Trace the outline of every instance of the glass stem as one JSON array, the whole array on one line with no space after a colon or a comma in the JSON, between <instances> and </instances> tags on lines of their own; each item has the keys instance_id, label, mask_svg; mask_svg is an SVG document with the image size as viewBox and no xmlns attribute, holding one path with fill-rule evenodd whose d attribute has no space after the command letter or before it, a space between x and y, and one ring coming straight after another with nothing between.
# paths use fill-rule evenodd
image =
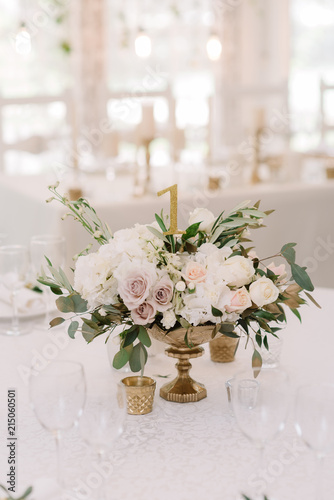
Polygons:
<instances>
[{"instance_id":1,"label":"glass stem","mask_svg":"<svg viewBox=\"0 0 334 500\"><path fill-rule=\"evenodd\" d=\"M60 486L62 486L63 479L62 474L61 454L61 434L59 430L58 430L54 432L56 447L57 470L57 481Z\"/></svg>"},{"instance_id":2,"label":"glass stem","mask_svg":"<svg viewBox=\"0 0 334 500\"><path fill-rule=\"evenodd\" d=\"M316 487L316 500L324 500L324 455L322 454L318 454L317 452L316 459L317 463L316 464L316 476L317 480Z\"/></svg>"},{"instance_id":3,"label":"glass stem","mask_svg":"<svg viewBox=\"0 0 334 500\"><path fill-rule=\"evenodd\" d=\"M17 297L17 292L18 291L14 290L11 292L12 312L13 312L12 319L12 329L14 332L19 330L18 308Z\"/></svg>"},{"instance_id":4,"label":"glass stem","mask_svg":"<svg viewBox=\"0 0 334 500\"><path fill-rule=\"evenodd\" d=\"M102 473L101 476L101 480L97 488L96 495L96 500L107 500L106 487L106 479ZM98 452L97 455L97 460L98 470L102 470L103 459L105 455L104 452Z\"/></svg>"}]
</instances>

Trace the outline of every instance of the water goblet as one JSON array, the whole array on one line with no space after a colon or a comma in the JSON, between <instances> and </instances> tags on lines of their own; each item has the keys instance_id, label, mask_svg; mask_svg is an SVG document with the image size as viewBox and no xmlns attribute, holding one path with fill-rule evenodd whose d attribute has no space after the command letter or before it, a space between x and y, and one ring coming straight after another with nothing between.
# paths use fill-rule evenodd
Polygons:
<instances>
[{"instance_id":1,"label":"water goblet","mask_svg":"<svg viewBox=\"0 0 334 500\"><path fill-rule=\"evenodd\" d=\"M106 490L107 478L113 468L111 462L111 454L114 448L115 442L122 433L124 429L127 415L126 408L126 397L125 390L121 383L117 383L111 378L105 379L95 379L92 388L88 392L87 403L79 425L80 431L84 440L92 452L94 465L97 471L103 471L100 483L97 488L94 497L98 500L107 500L108 494Z\"/></svg>"},{"instance_id":2,"label":"water goblet","mask_svg":"<svg viewBox=\"0 0 334 500\"><path fill-rule=\"evenodd\" d=\"M317 460L317 471L316 500L324 500L323 483L324 460L327 454L334 450L334 385L326 384L321 385L314 384L300 387L297 391L295 403L295 426L297 433L309 448L315 452Z\"/></svg>"},{"instance_id":3,"label":"water goblet","mask_svg":"<svg viewBox=\"0 0 334 500\"><path fill-rule=\"evenodd\" d=\"M35 278L44 273L42 271L47 263L45 257L47 257L51 262L54 268L64 267L65 263L65 238L57 235L38 235L32 237L30 241L30 251L32 268ZM50 319L51 305L50 306L52 294L50 287L46 286L45 288L45 293L46 323L48 324Z\"/></svg>"},{"instance_id":4,"label":"water goblet","mask_svg":"<svg viewBox=\"0 0 334 500\"><path fill-rule=\"evenodd\" d=\"M233 380L232 385L232 404L235 417L239 427L246 437L249 438L260 452L259 470L264 469L264 456L266 444L271 441L284 429L289 407L288 376L284 371L277 368L256 368L253 370L247 370L236 375ZM264 493L263 488L262 491L258 491L259 497L263 497Z\"/></svg>"},{"instance_id":5,"label":"water goblet","mask_svg":"<svg viewBox=\"0 0 334 500\"><path fill-rule=\"evenodd\" d=\"M30 381L29 385L31 405L40 424L47 430L53 434L56 443L57 463L57 481L60 486L64 486L60 449L61 443L61 437L63 432L72 428L77 422L81 416L85 404L86 394L86 381L83 367L80 363L69 361L53 361L41 371L33 367L31 371Z\"/></svg>"},{"instance_id":6,"label":"water goblet","mask_svg":"<svg viewBox=\"0 0 334 500\"><path fill-rule=\"evenodd\" d=\"M30 331L30 325L22 326L19 321L18 306L17 297L19 292L24 287L29 264L29 257L28 250L25 246L19 245L0 246L0 278L1 282L8 291L10 295L12 307L12 317L11 326L2 333L13 336L21 335Z\"/></svg>"}]
</instances>

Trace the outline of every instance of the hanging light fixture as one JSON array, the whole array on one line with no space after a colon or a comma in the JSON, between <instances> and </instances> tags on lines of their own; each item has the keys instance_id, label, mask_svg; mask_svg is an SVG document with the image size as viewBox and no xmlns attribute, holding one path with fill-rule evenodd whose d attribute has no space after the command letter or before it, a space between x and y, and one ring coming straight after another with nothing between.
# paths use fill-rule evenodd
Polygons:
<instances>
[{"instance_id":1,"label":"hanging light fixture","mask_svg":"<svg viewBox=\"0 0 334 500\"><path fill-rule=\"evenodd\" d=\"M17 34L15 38L15 49L18 54L22 55L26 55L30 53L31 51L31 36L29 32L28 32L24 23L22 23Z\"/></svg>"},{"instance_id":2,"label":"hanging light fixture","mask_svg":"<svg viewBox=\"0 0 334 500\"><path fill-rule=\"evenodd\" d=\"M135 40L135 51L138 57L145 58L149 57L151 53L152 49L152 44L151 39L143 29L139 29L137 36Z\"/></svg>"},{"instance_id":3,"label":"hanging light fixture","mask_svg":"<svg viewBox=\"0 0 334 500\"><path fill-rule=\"evenodd\" d=\"M222 52L222 44L218 36L214 33L212 33L209 38L206 44L207 55L211 61L215 61L219 60L220 57Z\"/></svg>"}]
</instances>

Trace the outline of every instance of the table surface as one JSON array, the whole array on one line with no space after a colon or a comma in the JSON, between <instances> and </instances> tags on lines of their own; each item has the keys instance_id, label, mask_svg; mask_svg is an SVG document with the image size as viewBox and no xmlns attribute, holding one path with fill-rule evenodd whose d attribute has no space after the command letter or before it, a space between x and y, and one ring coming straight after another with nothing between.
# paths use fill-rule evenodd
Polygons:
<instances>
[{"instance_id":1,"label":"table surface","mask_svg":"<svg viewBox=\"0 0 334 500\"><path fill-rule=\"evenodd\" d=\"M158 396L159 388L167 380L157 376L175 374L174 361L161 353L149 358L146 373L158 381L153 413L143 416L127 416L127 429L115 445L111 459L112 472L108 477L109 499L132 500L171 500L201 500L205 497L214 500L239 500L241 491L249 495L259 481L266 480L270 500L315 500L315 460L313 455L298 439L293 426L291 409L286 429L268 447L266 454L266 466L260 478L257 469L258 452L239 430L233 416L229 412L224 384L233 374L250 364L251 350L239 348L235 362L226 364L212 363L207 352L202 358L193 360L192 377L206 385L208 397L200 402L183 404L167 402ZM61 498L54 488L55 466L55 447L52 436L40 426L29 406L27 372L33 358L44 364L48 358L77 360L83 362L88 380L112 377L116 380L125 375L110 368L105 342L101 337L88 346L82 339L70 340L62 327L49 331L36 321L32 333L18 338L0 337L0 402L1 416L0 483L5 483L8 466L5 441L6 431L6 411L5 404L9 387L17 390L18 431L17 451L18 461L18 493L32 483L35 488L34 500ZM312 305L303 307L301 325L291 313L288 326L282 333L283 342L282 365L289 372L291 393L298 385L310 382L334 382L332 307L334 300L334 289L316 289L314 296L322 306L321 311ZM94 469L78 429L76 428L66 433L64 440L64 461L70 457L75 476L74 483L92 485ZM325 463L325 486L330 499L334 495L333 456L329 456ZM117 349L110 343L109 350Z\"/></svg>"}]
</instances>

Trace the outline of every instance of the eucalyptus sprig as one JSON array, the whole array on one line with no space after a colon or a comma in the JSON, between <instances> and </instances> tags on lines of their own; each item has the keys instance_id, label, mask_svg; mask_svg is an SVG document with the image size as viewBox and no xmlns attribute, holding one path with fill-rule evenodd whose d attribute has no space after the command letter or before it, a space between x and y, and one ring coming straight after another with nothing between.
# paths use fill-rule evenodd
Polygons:
<instances>
[{"instance_id":1,"label":"eucalyptus sprig","mask_svg":"<svg viewBox=\"0 0 334 500\"><path fill-rule=\"evenodd\" d=\"M13 497L9 492L4 486L0 484L0 489L4 491L6 495L6 496L4 500L24 500L32 493L33 489L32 487L27 488L27 490L19 497Z\"/></svg>"},{"instance_id":2,"label":"eucalyptus sprig","mask_svg":"<svg viewBox=\"0 0 334 500\"><path fill-rule=\"evenodd\" d=\"M58 201L70 210L61 218L64 219L69 216L81 223L84 228L100 245L106 244L112 238L112 234L108 224L101 221L96 212L86 199L82 198L75 201L69 200L66 196L62 196L57 190L59 183L57 183L48 187L49 191L54 195L47 200L48 203L54 200Z\"/></svg>"}]
</instances>

